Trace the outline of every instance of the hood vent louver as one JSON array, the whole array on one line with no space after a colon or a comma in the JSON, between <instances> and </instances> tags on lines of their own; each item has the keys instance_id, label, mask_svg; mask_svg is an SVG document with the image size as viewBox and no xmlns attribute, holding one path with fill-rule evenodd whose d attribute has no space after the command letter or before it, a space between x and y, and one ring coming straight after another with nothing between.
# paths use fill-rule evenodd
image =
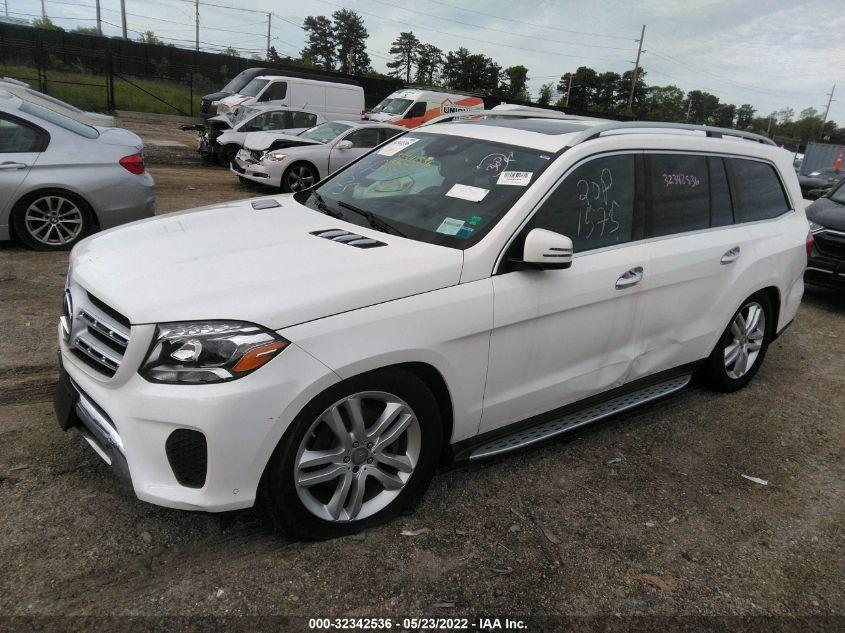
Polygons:
<instances>
[{"instance_id":1,"label":"hood vent louver","mask_svg":"<svg viewBox=\"0 0 845 633\"><path fill-rule=\"evenodd\" d=\"M386 244L377 240L339 229L329 229L311 232L310 234L319 237L358 248L365 249L385 246Z\"/></svg>"}]
</instances>

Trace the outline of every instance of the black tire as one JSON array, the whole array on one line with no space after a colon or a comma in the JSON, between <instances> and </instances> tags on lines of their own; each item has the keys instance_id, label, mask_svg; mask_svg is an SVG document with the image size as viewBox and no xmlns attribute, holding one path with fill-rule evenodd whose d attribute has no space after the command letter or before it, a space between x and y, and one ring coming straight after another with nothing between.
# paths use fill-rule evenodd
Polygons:
<instances>
[{"instance_id":1,"label":"black tire","mask_svg":"<svg viewBox=\"0 0 845 633\"><path fill-rule=\"evenodd\" d=\"M238 179L241 184L246 186L250 186L254 184L251 180L243 176L239 175Z\"/></svg>"},{"instance_id":2,"label":"black tire","mask_svg":"<svg viewBox=\"0 0 845 633\"><path fill-rule=\"evenodd\" d=\"M231 143L219 147L216 153L216 157L219 164L227 168L229 168L237 153L242 148L239 146Z\"/></svg>"},{"instance_id":3,"label":"black tire","mask_svg":"<svg viewBox=\"0 0 845 633\"><path fill-rule=\"evenodd\" d=\"M297 416L275 450L265 470L258 492L258 501L276 527L296 537L312 540L321 540L351 534L372 526L386 522L401 512L415 507L429 485L441 452L442 440L441 416L435 397L425 383L413 374L402 370L377 370L344 381L330 388L311 401ZM375 513L358 520L327 520L318 516L308 509L298 494L295 479L297 471L296 461L300 447L307 435L311 438L316 436L310 432L313 423L328 409L346 397L360 392L384 392L398 397L410 407L419 423L420 450L416 465L398 495L385 507Z\"/></svg>"},{"instance_id":4,"label":"black tire","mask_svg":"<svg viewBox=\"0 0 845 633\"><path fill-rule=\"evenodd\" d=\"M747 298L733 315L712 352L701 369L701 375L709 387L715 390L723 392L733 392L745 387L754 377L762 364L769 344L773 337L776 325L776 317L770 299L765 292L761 291ZM751 304L756 304L761 307L765 322L760 347L752 363L743 374L738 376L732 375L726 363L726 350L736 342L736 337L732 329L737 318L741 313L745 313Z\"/></svg>"},{"instance_id":5,"label":"black tire","mask_svg":"<svg viewBox=\"0 0 845 633\"><path fill-rule=\"evenodd\" d=\"M292 165L286 169L281 178L280 188L282 192L287 193L303 190L317 183L320 179L319 174L314 166L308 163L300 162ZM299 189L294 188L291 183L293 171L304 170L308 173L312 183L307 187Z\"/></svg>"},{"instance_id":6,"label":"black tire","mask_svg":"<svg viewBox=\"0 0 845 633\"><path fill-rule=\"evenodd\" d=\"M95 227L94 214L89 204L79 196L68 191L57 189L43 189L26 195L17 202L12 212L12 220L16 235L30 248L41 251L60 251L69 250L79 241L91 233ZM26 219L31 205L35 205L49 215L51 205L57 209L57 214L65 214L65 220L78 219L80 224L66 225L73 227L66 229L75 233L74 238L60 244L55 236L61 235L61 240L69 237L63 228L48 229L40 238L36 235L41 227L47 225ZM78 214L71 211L71 206L77 210ZM57 243L50 243L49 237Z\"/></svg>"}]
</instances>

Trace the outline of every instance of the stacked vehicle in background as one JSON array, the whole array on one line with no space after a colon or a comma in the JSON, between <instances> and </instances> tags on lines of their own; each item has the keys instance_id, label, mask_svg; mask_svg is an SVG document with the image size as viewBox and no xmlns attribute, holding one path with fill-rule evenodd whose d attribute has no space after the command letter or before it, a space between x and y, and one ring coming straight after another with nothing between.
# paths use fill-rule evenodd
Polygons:
<instances>
[{"instance_id":1,"label":"stacked vehicle in background","mask_svg":"<svg viewBox=\"0 0 845 633\"><path fill-rule=\"evenodd\" d=\"M249 134L242 150L238 152L231 164L231 169L240 179L279 188L286 193L304 190L368 152L373 148L405 131L401 126L365 121L336 121L325 123L295 136L268 132Z\"/></svg>"},{"instance_id":2,"label":"stacked vehicle in background","mask_svg":"<svg viewBox=\"0 0 845 633\"><path fill-rule=\"evenodd\" d=\"M409 87L394 92L365 114L365 118L375 121L392 123L407 128L414 128L441 115L472 110L483 110L485 100L479 95L467 92L455 91L445 92L438 88L420 87Z\"/></svg>"},{"instance_id":3,"label":"stacked vehicle in background","mask_svg":"<svg viewBox=\"0 0 845 633\"><path fill-rule=\"evenodd\" d=\"M805 278L808 282L845 290L845 179L841 179L838 185L818 199L806 208L806 213L813 235L813 246L808 255L808 263Z\"/></svg>"}]
</instances>

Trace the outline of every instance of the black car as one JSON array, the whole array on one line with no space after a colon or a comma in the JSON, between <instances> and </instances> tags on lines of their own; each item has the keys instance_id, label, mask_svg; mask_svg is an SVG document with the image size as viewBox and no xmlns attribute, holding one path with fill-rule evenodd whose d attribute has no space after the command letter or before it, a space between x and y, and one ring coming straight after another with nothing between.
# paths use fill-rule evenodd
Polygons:
<instances>
[{"instance_id":1,"label":"black car","mask_svg":"<svg viewBox=\"0 0 845 633\"><path fill-rule=\"evenodd\" d=\"M798 178L802 193L805 198L814 199L818 198L828 189L833 187L845 177L845 170L839 170L832 168L822 168L813 171L805 175L799 173Z\"/></svg>"},{"instance_id":2,"label":"black car","mask_svg":"<svg viewBox=\"0 0 845 633\"><path fill-rule=\"evenodd\" d=\"M805 280L811 283L845 289L845 180L840 180L838 185L806 208L806 214L809 221L814 241L812 249L809 254Z\"/></svg>"}]
</instances>

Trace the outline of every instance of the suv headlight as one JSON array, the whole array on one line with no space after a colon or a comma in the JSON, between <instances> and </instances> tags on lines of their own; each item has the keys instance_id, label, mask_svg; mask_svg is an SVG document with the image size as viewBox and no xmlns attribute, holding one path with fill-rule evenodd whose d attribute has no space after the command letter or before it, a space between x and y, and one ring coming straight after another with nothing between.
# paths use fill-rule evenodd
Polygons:
<instances>
[{"instance_id":1,"label":"suv headlight","mask_svg":"<svg viewBox=\"0 0 845 633\"><path fill-rule=\"evenodd\" d=\"M251 323L237 321L168 322L157 326L154 339L146 358L139 371L144 378L152 382L188 384L218 383L237 379L254 371L268 362L284 349L290 342L271 331Z\"/></svg>"},{"instance_id":2,"label":"suv headlight","mask_svg":"<svg viewBox=\"0 0 845 633\"><path fill-rule=\"evenodd\" d=\"M286 157L286 154L274 151L267 151L262 156L262 160L272 161L279 162L284 161Z\"/></svg>"}]
</instances>

